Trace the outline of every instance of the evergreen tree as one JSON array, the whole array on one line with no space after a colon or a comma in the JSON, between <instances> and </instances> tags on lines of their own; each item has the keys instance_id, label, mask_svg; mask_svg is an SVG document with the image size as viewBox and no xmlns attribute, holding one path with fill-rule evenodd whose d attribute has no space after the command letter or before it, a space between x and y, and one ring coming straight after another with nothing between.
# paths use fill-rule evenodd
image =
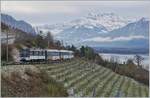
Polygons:
<instances>
[{"instance_id":1,"label":"evergreen tree","mask_svg":"<svg viewBox=\"0 0 150 98\"><path fill-rule=\"evenodd\" d=\"M60 41L56 41L55 44L55 48L60 49L61 49L61 45L62 46Z\"/></svg>"},{"instance_id":2,"label":"evergreen tree","mask_svg":"<svg viewBox=\"0 0 150 98\"><path fill-rule=\"evenodd\" d=\"M76 50L76 48L73 44L71 47L71 50L75 52Z\"/></svg>"},{"instance_id":3,"label":"evergreen tree","mask_svg":"<svg viewBox=\"0 0 150 98\"><path fill-rule=\"evenodd\" d=\"M93 49L89 47L85 47L85 57L89 60L94 60L96 55Z\"/></svg>"},{"instance_id":4,"label":"evergreen tree","mask_svg":"<svg viewBox=\"0 0 150 98\"><path fill-rule=\"evenodd\" d=\"M71 50L70 44L69 46L68 44L65 48L68 50Z\"/></svg>"},{"instance_id":5,"label":"evergreen tree","mask_svg":"<svg viewBox=\"0 0 150 98\"><path fill-rule=\"evenodd\" d=\"M80 53L81 57L84 57L85 55L85 47L83 45L80 49Z\"/></svg>"},{"instance_id":6,"label":"evergreen tree","mask_svg":"<svg viewBox=\"0 0 150 98\"><path fill-rule=\"evenodd\" d=\"M35 41L36 47L39 48L46 48L47 44L46 43L46 39L45 41L41 35L37 35Z\"/></svg>"}]
</instances>

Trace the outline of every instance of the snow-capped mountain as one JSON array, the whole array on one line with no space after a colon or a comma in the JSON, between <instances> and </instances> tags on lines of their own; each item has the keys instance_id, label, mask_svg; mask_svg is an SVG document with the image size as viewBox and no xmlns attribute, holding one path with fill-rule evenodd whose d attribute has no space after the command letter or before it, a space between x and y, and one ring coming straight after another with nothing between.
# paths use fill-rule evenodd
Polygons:
<instances>
[{"instance_id":1,"label":"snow-capped mountain","mask_svg":"<svg viewBox=\"0 0 150 98\"><path fill-rule=\"evenodd\" d=\"M89 21L96 24L100 24L107 28L108 31L113 31L111 30L117 29L124 26L130 22L130 21L113 13L107 13L99 14L89 13L87 17L85 17L89 20L91 20Z\"/></svg>"},{"instance_id":2,"label":"snow-capped mountain","mask_svg":"<svg viewBox=\"0 0 150 98\"><path fill-rule=\"evenodd\" d=\"M144 18L138 19L129 20L114 14L115 13L108 13L98 14L90 13L86 16L69 22L67 22L60 24L50 25L46 25L38 27L38 28L43 30L50 31L56 35L54 37L59 40L63 40L64 43L78 45L100 46L108 46L127 47L125 46L132 47L144 47L148 46L148 42L149 38L148 39L149 31L149 22L148 20Z\"/></svg>"},{"instance_id":3,"label":"snow-capped mountain","mask_svg":"<svg viewBox=\"0 0 150 98\"><path fill-rule=\"evenodd\" d=\"M100 34L100 35L96 37L92 37L88 39L85 39L83 42L84 44L94 46L109 46L122 47L126 47L131 48L129 47L148 48L149 46L149 20L148 20L144 18L139 19L141 20L131 23L130 23L123 27L109 32L110 33Z\"/></svg>"},{"instance_id":4,"label":"snow-capped mountain","mask_svg":"<svg viewBox=\"0 0 150 98\"><path fill-rule=\"evenodd\" d=\"M77 25L73 26L70 28L65 29L60 33L56 36L55 37L56 39L61 40L65 40L66 43L73 43L71 44L75 43L79 43L83 41L85 39L92 38L90 37L95 37L101 34L102 33L106 33L107 31L107 29L103 26L98 26L100 27L94 26L92 26L88 24L79 26Z\"/></svg>"},{"instance_id":5,"label":"snow-capped mountain","mask_svg":"<svg viewBox=\"0 0 150 98\"><path fill-rule=\"evenodd\" d=\"M95 27L99 28L100 27L101 29L101 25L102 26L106 28L105 32L120 28L131 22L131 21L128 20L124 18L114 14L115 13L101 13L99 14L89 13L87 16L83 17L80 18L72 21L66 22L59 24L47 25L39 26L38 28L41 30L46 31L50 31L56 35L60 33L61 33L61 31L74 27L79 28L80 26L83 27L83 26L87 28L87 29L91 28L91 29Z\"/></svg>"},{"instance_id":6,"label":"snow-capped mountain","mask_svg":"<svg viewBox=\"0 0 150 98\"><path fill-rule=\"evenodd\" d=\"M96 26L97 27L92 26L92 28L87 28L86 25L78 26L78 25L71 28L68 28L64 30L56 36L57 39L62 40L67 43L73 44L78 45L76 46L83 44L81 45L98 46L105 46L114 47L112 46L119 47L127 47L146 48L150 45L148 45L149 37L149 22L147 19L143 18L140 19L140 20L130 23L120 28L109 31L103 26L102 25L98 27Z\"/></svg>"},{"instance_id":7,"label":"snow-capped mountain","mask_svg":"<svg viewBox=\"0 0 150 98\"><path fill-rule=\"evenodd\" d=\"M16 28L28 33L36 34L36 33L33 27L28 23L22 20L17 20L11 16L10 15L2 14L1 15L1 22L2 22L7 25L8 25L13 28Z\"/></svg>"},{"instance_id":8,"label":"snow-capped mountain","mask_svg":"<svg viewBox=\"0 0 150 98\"><path fill-rule=\"evenodd\" d=\"M110 32L109 36L115 37L124 36L133 36L134 35L139 36L137 35L142 36L149 37L149 20L143 17L144 18L142 18L135 22L130 23L123 27L112 31ZM108 36L107 34L106 36Z\"/></svg>"}]
</instances>

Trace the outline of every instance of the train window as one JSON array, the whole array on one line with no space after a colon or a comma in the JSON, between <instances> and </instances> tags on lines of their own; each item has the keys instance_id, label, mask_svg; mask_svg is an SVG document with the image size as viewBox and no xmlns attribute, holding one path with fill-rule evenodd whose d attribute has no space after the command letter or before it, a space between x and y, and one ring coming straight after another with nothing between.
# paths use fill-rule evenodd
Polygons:
<instances>
[{"instance_id":1,"label":"train window","mask_svg":"<svg viewBox=\"0 0 150 98\"><path fill-rule=\"evenodd\" d=\"M30 55L36 56L41 55L39 56L46 55L44 53L46 52L43 51L30 51Z\"/></svg>"},{"instance_id":2,"label":"train window","mask_svg":"<svg viewBox=\"0 0 150 98\"><path fill-rule=\"evenodd\" d=\"M40 57L42 54L41 52L43 51L39 51L39 53Z\"/></svg>"},{"instance_id":3,"label":"train window","mask_svg":"<svg viewBox=\"0 0 150 98\"><path fill-rule=\"evenodd\" d=\"M30 55L34 55L33 51L30 51Z\"/></svg>"},{"instance_id":4,"label":"train window","mask_svg":"<svg viewBox=\"0 0 150 98\"><path fill-rule=\"evenodd\" d=\"M59 52L48 52L48 56L59 56Z\"/></svg>"},{"instance_id":5,"label":"train window","mask_svg":"<svg viewBox=\"0 0 150 98\"><path fill-rule=\"evenodd\" d=\"M35 51L32 51L32 55L34 56L35 55Z\"/></svg>"},{"instance_id":6,"label":"train window","mask_svg":"<svg viewBox=\"0 0 150 98\"><path fill-rule=\"evenodd\" d=\"M43 51L38 51L41 53L38 55L43 56Z\"/></svg>"},{"instance_id":7,"label":"train window","mask_svg":"<svg viewBox=\"0 0 150 98\"><path fill-rule=\"evenodd\" d=\"M37 57L39 55L39 51L38 51L35 52Z\"/></svg>"},{"instance_id":8,"label":"train window","mask_svg":"<svg viewBox=\"0 0 150 98\"><path fill-rule=\"evenodd\" d=\"M42 51L42 56L46 55L44 53L46 52Z\"/></svg>"},{"instance_id":9,"label":"train window","mask_svg":"<svg viewBox=\"0 0 150 98\"><path fill-rule=\"evenodd\" d=\"M32 55L34 56L35 55L35 51L31 51Z\"/></svg>"},{"instance_id":10,"label":"train window","mask_svg":"<svg viewBox=\"0 0 150 98\"><path fill-rule=\"evenodd\" d=\"M44 55L44 51L42 51L42 55Z\"/></svg>"},{"instance_id":11,"label":"train window","mask_svg":"<svg viewBox=\"0 0 150 98\"><path fill-rule=\"evenodd\" d=\"M20 56L23 57L28 57L29 55L29 50L25 49L21 51Z\"/></svg>"},{"instance_id":12,"label":"train window","mask_svg":"<svg viewBox=\"0 0 150 98\"><path fill-rule=\"evenodd\" d=\"M67 52L63 52L63 55L69 55L69 53Z\"/></svg>"},{"instance_id":13,"label":"train window","mask_svg":"<svg viewBox=\"0 0 150 98\"><path fill-rule=\"evenodd\" d=\"M42 56L42 51L38 51L40 52L39 55Z\"/></svg>"},{"instance_id":14,"label":"train window","mask_svg":"<svg viewBox=\"0 0 150 98\"><path fill-rule=\"evenodd\" d=\"M35 56L38 55L38 51L34 51L35 55L34 53Z\"/></svg>"},{"instance_id":15,"label":"train window","mask_svg":"<svg viewBox=\"0 0 150 98\"><path fill-rule=\"evenodd\" d=\"M43 56L43 51L39 51L39 55L42 56Z\"/></svg>"},{"instance_id":16,"label":"train window","mask_svg":"<svg viewBox=\"0 0 150 98\"><path fill-rule=\"evenodd\" d=\"M41 55L41 53L42 52L38 51L38 55Z\"/></svg>"},{"instance_id":17,"label":"train window","mask_svg":"<svg viewBox=\"0 0 150 98\"><path fill-rule=\"evenodd\" d=\"M36 53L37 52L33 51L33 55L36 55Z\"/></svg>"},{"instance_id":18,"label":"train window","mask_svg":"<svg viewBox=\"0 0 150 98\"><path fill-rule=\"evenodd\" d=\"M40 53L41 57L43 54L41 50Z\"/></svg>"},{"instance_id":19,"label":"train window","mask_svg":"<svg viewBox=\"0 0 150 98\"><path fill-rule=\"evenodd\" d=\"M41 55L43 56L44 55L44 51L41 51Z\"/></svg>"},{"instance_id":20,"label":"train window","mask_svg":"<svg viewBox=\"0 0 150 98\"><path fill-rule=\"evenodd\" d=\"M30 55L32 55L32 52L30 50Z\"/></svg>"},{"instance_id":21,"label":"train window","mask_svg":"<svg viewBox=\"0 0 150 98\"><path fill-rule=\"evenodd\" d=\"M34 54L33 51L30 51L30 55L33 55Z\"/></svg>"}]
</instances>

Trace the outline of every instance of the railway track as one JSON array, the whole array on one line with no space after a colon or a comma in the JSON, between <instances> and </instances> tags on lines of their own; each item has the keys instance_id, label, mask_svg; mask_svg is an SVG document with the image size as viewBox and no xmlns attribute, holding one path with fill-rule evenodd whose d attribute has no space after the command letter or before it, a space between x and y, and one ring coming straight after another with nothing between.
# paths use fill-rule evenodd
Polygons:
<instances>
[{"instance_id":1,"label":"railway track","mask_svg":"<svg viewBox=\"0 0 150 98\"><path fill-rule=\"evenodd\" d=\"M60 60L58 61L49 61L37 62L33 61L35 62L11 62L5 63L7 62L2 62L2 66L13 65L31 65L44 64L53 64L57 63L55 64L59 63L68 62L72 60Z\"/></svg>"}]
</instances>

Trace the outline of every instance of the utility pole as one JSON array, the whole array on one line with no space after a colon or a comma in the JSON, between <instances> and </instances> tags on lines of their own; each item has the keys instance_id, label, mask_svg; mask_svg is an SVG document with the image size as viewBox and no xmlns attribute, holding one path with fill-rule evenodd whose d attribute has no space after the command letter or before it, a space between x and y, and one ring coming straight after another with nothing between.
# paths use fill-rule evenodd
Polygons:
<instances>
[{"instance_id":1,"label":"utility pole","mask_svg":"<svg viewBox=\"0 0 150 98\"><path fill-rule=\"evenodd\" d=\"M61 40L61 43L63 47L64 45L63 40Z\"/></svg>"},{"instance_id":2,"label":"utility pole","mask_svg":"<svg viewBox=\"0 0 150 98\"><path fill-rule=\"evenodd\" d=\"M96 95L96 90L94 86L92 93L92 96L95 97Z\"/></svg>"},{"instance_id":3,"label":"utility pole","mask_svg":"<svg viewBox=\"0 0 150 98\"><path fill-rule=\"evenodd\" d=\"M49 48L49 38L48 40L48 50Z\"/></svg>"},{"instance_id":4,"label":"utility pole","mask_svg":"<svg viewBox=\"0 0 150 98\"><path fill-rule=\"evenodd\" d=\"M6 39L7 42L6 51L6 60L8 64L8 58L9 60L8 53L9 50L8 45L8 32L6 31L7 36L6 34L7 38Z\"/></svg>"}]
</instances>

